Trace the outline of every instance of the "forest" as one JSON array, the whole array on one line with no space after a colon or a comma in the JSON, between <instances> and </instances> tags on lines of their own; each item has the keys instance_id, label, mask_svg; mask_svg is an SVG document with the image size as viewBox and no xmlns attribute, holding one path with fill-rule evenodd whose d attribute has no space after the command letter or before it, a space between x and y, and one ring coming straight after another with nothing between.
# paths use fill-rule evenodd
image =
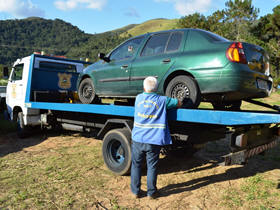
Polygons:
<instances>
[{"instance_id":1,"label":"forest","mask_svg":"<svg viewBox=\"0 0 280 210\"><path fill-rule=\"evenodd\" d=\"M18 58L26 56L38 51L43 51L48 54L63 55L73 59L83 59L88 58L92 61L96 61L98 52L106 53L131 36L130 34L125 32L136 25L130 25L117 30L107 32L98 34L88 34L82 31L77 27L60 19L50 20L34 17L30 18L11 20L4 20L0 21L0 71L3 65L10 65ZM225 9L216 11L208 16L198 13L181 17L174 25L170 26L170 29L177 28L199 28L213 32L231 40L253 43L262 47L269 53L272 72L275 84L279 84L280 80L280 74L279 70L280 60L280 5L274 8L272 13L259 18L260 9L255 7L252 3L252 0L229 0L225 2ZM141 33L148 33L144 29ZM126 36L120 35L125 33Z\"/></svg>"}]
</instances>

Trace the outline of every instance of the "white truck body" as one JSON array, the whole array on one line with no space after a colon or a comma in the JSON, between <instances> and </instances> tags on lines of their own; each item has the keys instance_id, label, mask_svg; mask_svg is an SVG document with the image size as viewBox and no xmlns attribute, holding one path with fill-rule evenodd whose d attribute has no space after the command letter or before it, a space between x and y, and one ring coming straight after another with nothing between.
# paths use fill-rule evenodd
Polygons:
<instances>
[{"instance_id":1,"label":"white truck body","mask_svg":"<svg viewBox=\"0 0 280 210\"><path fill-rule=\"evenodd\" d=\"M27 90L26 92L30 74L33 69L39 69L42 63L50 65L54 64L57 65L61 64L62 65L68 64L75 67L77 73L80 73L84 68L84 64L81 62L72 60L64 59L60 59L55 57L43 56L34 56L34 60L30 58L33 56L29 56L17 60L13 65L13 67L9 77L6 93L6 101L7 109L9 116L11 120L16 120L17 115L18 111L23 113L23 117L24 125L30 125L32 126L40 124L40 110L35 109L31 109L25 106L25 101ZM47 78L42 78L41 77L42 81ZM77 84L72 84L73 87ZM56 74L59 76L59 73Z\"/></svg>"}]
</instances>

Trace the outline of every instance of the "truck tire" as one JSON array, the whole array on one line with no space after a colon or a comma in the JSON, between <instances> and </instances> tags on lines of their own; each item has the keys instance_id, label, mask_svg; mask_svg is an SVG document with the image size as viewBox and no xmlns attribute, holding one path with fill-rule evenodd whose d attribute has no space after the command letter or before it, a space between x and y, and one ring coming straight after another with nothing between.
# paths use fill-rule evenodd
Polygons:
<instances>
[{"instance_id":1,"label":"truck tire","mask_svg":"<svg viewBox=\"0 0 280 210\"><path fill-rule=\"evenodd\" d=\"M165 95L169 97L176 98L181 101L183 102L183 107L186 108L196 108L199 106L201 99L201 94L198 86L196 82L193 78L184 75L180 75L173 78L168 84L165 93Z\"/></svg>"},{"instance_id":2,"label":"truck tire","mask_svg":"<svg viewBox=\"0 0 280 210\"><path fill-rule=\"evenodd\" d=\"M21 112L19 112L17 116L17 134L19 138L23 138L27 137L27 126L24 125L23 117L23 113Z\"/></svg>"},{"instance_id":3,"label":"truck tire","mask_svg":"<svg viewBox=\"0 0 280 210\"><path fill-rule=\"evenodd\" d=\"M6 108L5 99L0 97L0 113L4 113L4 112Z\"/></svg>"},{"instance_id":4,"label":"truck tire","mask_svg":"<svg viewBox=\"0 0 280 210\"><path fill-rule=\"evenodd\" d=\"M131 161L131 132L126 128L122 128L124 129L114 129L110 131L105 135L103 140L102 151L103 157L105 164L109 170L118 175L126 175L130 173Z\"/></svg>"},{"instance_id":5,"label":"truck tire","mask_svg":"<svg viewBox=\"0 0 280 210\"><path fill-rule=\"evenodd\" d=\"M78 94L80 101L84 104L89 104L96 103L98 100L98 98L97 98L94 85L91 79L90 78L86 78L81 81L81 82L78 89Z\"/></svg>"}]
</instances>

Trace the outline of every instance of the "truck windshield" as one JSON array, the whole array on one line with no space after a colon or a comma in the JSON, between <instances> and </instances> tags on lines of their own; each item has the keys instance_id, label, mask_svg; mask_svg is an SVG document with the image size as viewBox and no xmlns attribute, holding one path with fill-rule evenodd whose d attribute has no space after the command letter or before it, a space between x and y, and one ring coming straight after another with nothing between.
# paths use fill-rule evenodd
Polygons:
<instances>
[{"instance_id":1,"label":"truck windshield","mask_svg":"<svg viewBox=\"0 0 280 210\"><path fill-rule=\"evenodd\" d=\"M71 64L63 63L57 63L53 62L41 61L39 65L40 70L41 69L45 69L49 70L65 72L65 71L68 72L77 72L76 66Z\"/></svg>"},{"instance_id":2,"label":"truck windshield","mask_svg":"<svg viewBox=\"0 0 280 210\"><path fill-rule=\"evenodd\" d=\"M22 80L22 78L23 68L24 64L20 64L15 66L14 65L13 71L12 78L11 76L12 81L21 80Z\"/></svg>"}]
</instances>

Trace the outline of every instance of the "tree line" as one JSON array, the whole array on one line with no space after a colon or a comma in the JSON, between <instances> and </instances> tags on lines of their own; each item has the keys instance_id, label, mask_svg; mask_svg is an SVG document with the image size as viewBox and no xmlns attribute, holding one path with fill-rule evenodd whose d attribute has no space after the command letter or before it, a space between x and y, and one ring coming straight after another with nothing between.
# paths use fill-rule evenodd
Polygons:
<instances>
[{"instance_id":1,"label":"tree line","mask_svg":"<svg viewBox=\"0 0 280 210\"><path fill-rule=\"evenodd\" d=\"M220 35L230 40L243 41L258 45L264 48L269 53L272 73L276 85L280 83L280 9L280 5L274 8L272 14L268 14L258 19L259 9L252 4L252 0L230 0L225 2L225 9L216 11L211 15L207 17L201 14L197 13L180 18L178 22L178 28L198 28L210 31Z\"/></svg>"}]
</instances>

